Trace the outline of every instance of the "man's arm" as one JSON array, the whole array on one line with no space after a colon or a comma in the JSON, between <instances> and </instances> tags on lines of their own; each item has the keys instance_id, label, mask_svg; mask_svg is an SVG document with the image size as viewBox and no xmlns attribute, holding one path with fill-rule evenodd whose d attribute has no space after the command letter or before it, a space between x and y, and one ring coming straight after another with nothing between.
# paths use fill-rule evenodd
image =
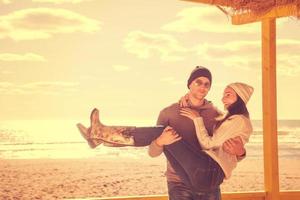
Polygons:
<instances>
[{"instance_id":1,"label":"man's arm","mask_svg":"<svg viewBox=\"0 0 300 200\"><path fill-rule=\"evenodd\" d=\"M151 157L157 157L162 154L163 150L163 146L159 146L156 141L155 139L149 146L148 149L148 155Z\"/></svg>"},{"instance_id":2,"label":"man's arm","mask_svg":"<svg viewBox=\"0 0 300 200\"><path fill-rule=\"evenodd\" d=\"M151 146L151 150L150 152L150 147L148 152L151 157L155 157L159 156L162 152L163 150L163 146L171 144L181 139L181 138L170 126L166 127L162 133L157 139L152 142L150 146Z\"/></svg>"},{"instance_id":3,"label":"man's arm","mask_svg":"<svg viewBox=\"0 0 300 200\"><path fill-rule=\"evenodd\" d=\"M234 137L236 138L231 138L224 142L222 147L225 152L230 153L228 154L236 155L238 161L239 161L243 160L246 156L246 151L240 137Z\"/></svg>"},{"instance_id":4,"label":"man's arm","mask_svg":"<svg viewBox=\"0 0 300 200\"><path fill-rule=\"evenodd\" d=\"M151 157L156 157L162 154L163 150L163 146L158 145L155 139L149 146L148 149L148 155ZM157 122L156 124L159 125L167 126L168 124L167 118L165 114L165 111L163 110L161 111L160 112L160 113L158 117Z\"/></svg>"}]
</instances>

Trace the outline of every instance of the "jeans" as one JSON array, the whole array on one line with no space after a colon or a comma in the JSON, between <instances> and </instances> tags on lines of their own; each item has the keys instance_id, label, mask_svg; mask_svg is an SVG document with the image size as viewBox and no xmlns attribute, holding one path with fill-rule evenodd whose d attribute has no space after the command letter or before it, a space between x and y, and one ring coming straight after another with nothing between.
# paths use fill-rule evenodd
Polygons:
<instances>
[{"instance_id":1,"label":"jeans","mask_svg":"<svg viewBox=\"0 0 300 200\"><path fill-rule=\"evenodd\" d=\"M164 147L164 152L167 158L171 165L182 180L187 186L191 187L192 190L196 192L206 192L215 191L223 181L225 175L222 169L216 161L203 151L199 151L194 149L184 141L181 140L171 144Z\"/></svg>"},{"instance_id":2,"label":"jeans","mask_svg":"<svg viewBox=\"0 0 300 200\"><path fill-rule=\"evenodd\" d=\"M164 153L169 162L176 172L180 177L185 186L189 187L195 193L206 193L215 192L223 181L224 177L224 173L223 171L216 161L212 159L209 155L204 152L194 148L186 142L183 139L172 144L164 146ZM146 127L136 128L136 129L133 135L135 143L135 146L146 146L148 145L159 136L160 136L165 127L161 126L158 126L156 127Z\"/></svg>"},{"instance_id":3,"label":"jeans","mask_svg":"<svg viewBox=\"0 0 300 200\"><path fill-rule=\"evenodd\" d=\"M169 200L221 200L221 194L219 186L215 191L198 193L191 190L191 188L187 186L182 182L168 182L168 188Z\"/></svg>"},{"instance_id":4,"label":"jeans","mask_svg":"<svg viewBox=\"0 0 300 200\"><path fill-rule=\"evenodd\" d=\"M160 136L165 128L164 126L156 126L152 127L136 127L133 133L132 134L135 144L135 146L139 147L143 146L147 146L151 144L151 142L155 140L156 138Z\"/></svg>"}]
</instances>

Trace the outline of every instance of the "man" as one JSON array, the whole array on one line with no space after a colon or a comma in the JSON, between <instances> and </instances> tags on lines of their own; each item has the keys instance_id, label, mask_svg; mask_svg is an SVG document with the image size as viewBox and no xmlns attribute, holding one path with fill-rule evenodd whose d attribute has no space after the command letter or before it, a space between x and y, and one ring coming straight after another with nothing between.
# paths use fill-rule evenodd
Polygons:
<instances>
[{"instance_id":1,"label":"man","mask_svg":"<svg viewBox=\"0 0 300 200\"><path fill-rule=\"evenodd\" d=\"M152 142L149 148L149 156L154 157L159 156L163 151L163 146L171 144L181 138L189 144L194 151L202 151L198 141L193 121L180 115L180 103L174 103L161 111L158 118L157 125L170 126L178 133L173 135L169 132L165 132ZM187 97L187 102L191 108L198 111L203 118L205 126L210 136L213 132L213 128L216 122L216 117L220 115L216 108L208 101L205 98L211 87L212 78L211 73L207 68L197 66L191 73L187 83L189 90ZM201 193L196 192L183 181L182 172L180 177L179 172L175 172L168 160L166 173L169 197L170 200L207 200L211 199L216 200L221 199L220 187L215 191L209 191ZM237 139L226 141L223 147L226 152L239 156L245 153L242 143Z\"/></svg>"}]
</instances>

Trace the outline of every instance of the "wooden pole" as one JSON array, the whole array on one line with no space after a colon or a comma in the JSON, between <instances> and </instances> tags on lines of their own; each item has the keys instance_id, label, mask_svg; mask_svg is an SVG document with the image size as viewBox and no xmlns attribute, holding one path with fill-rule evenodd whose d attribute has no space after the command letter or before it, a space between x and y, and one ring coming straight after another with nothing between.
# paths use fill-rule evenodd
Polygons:
<instances>
[{"instance_id":1,"label":"wooden pole","mask_svg":"<svg viewBox=\"0 0 300 200\"><path fill-rule=\"evenodd\" d=\"M263 111L264 151L264 176L265 184L266 200L279 200L279 181L278 158L278 153L277 130L277 116L276 83L276 19L274 18L262 20L262 86Z\"/></svg>"}]
</instances>

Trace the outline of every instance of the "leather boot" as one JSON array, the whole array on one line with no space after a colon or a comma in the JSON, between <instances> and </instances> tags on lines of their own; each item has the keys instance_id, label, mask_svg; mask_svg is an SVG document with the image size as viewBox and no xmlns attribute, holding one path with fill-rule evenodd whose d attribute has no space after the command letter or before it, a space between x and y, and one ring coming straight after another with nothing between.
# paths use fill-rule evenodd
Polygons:
<instances>
[{"instance_id":1,"label":"leather boot","mask_svg":"<svg viewBox=\"0 0 300 200\"><path fill-rule=\"evenodd\" d=\"M79 123L76 125L80 132L83 138L87 141L89 146L91 146L89 147L93 149L95 148L99 145L103 143L103 141L99 139L91 139L89 135L89 128L87 128L83 125Z\"/></svg>"},{"instance_id":2,"label":"leather boot","mask_svg":"<svg viewBox=\"0 0 300 200\"><path fill-rule=\"evenodd\" d=\"M136 128L137 127L131 126L106 126L100 122L99 115L99 110L95 108L91 113L90 118L91 125L88 131L89 138L93 140L102 140L103 142L111 144L110 146L132 146L136 145L134 143L133 134Z\"/></svg>"}]
</instances>

